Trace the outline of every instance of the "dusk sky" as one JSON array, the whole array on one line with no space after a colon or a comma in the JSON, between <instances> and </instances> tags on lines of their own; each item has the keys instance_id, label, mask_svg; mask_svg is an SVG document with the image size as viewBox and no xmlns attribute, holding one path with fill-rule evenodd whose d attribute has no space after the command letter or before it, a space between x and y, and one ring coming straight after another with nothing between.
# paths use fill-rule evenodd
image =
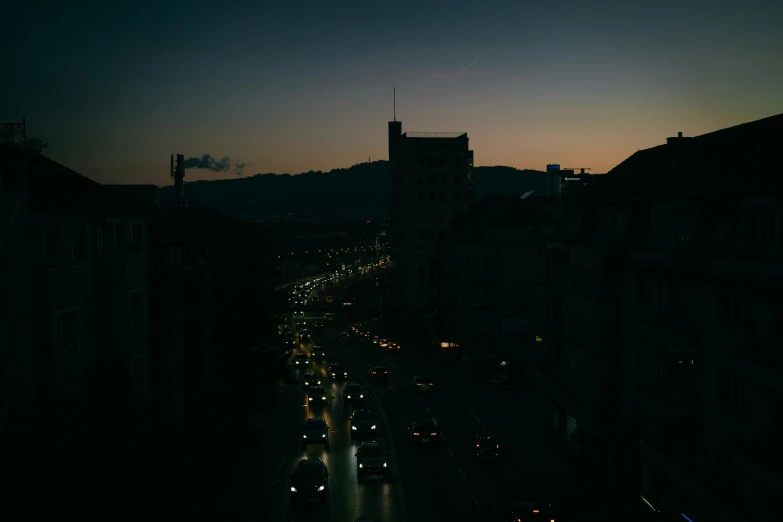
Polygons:
<instances>
[{"instance_id":1,"label":"dusk sky","mask_svg":"<svg viewBox=\"0 0 783 522\"><path fill-rule=\"evenodd\" d=\"M346 167L366 160L388 159L387 122L392 119L392 88L397 88L397 119L403 122L403 131L468 131L476 165L505 165L542 170L550 162L604 173L639 149L655 146L679 131L692 136L783 112L783 1L664 0L653 2L556 0L538 1L430 2L399 0L392 2L349 1L161 2L12 2L12 14L0 22L5 42L0 51L4 73L0 83L0 122L27 118L29 134L50 142L46 155L101 183L169 183L169 154L225 156L246 164L243 176L269 172L290 173ZM236 177L232 174L188 170L186 180Z\"/></svg>"}]
</instances>

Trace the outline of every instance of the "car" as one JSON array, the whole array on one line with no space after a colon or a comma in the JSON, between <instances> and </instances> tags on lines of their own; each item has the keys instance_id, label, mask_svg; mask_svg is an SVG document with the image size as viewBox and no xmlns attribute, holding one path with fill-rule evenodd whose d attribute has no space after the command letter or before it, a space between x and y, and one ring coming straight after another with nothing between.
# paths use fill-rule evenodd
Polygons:
<instances>
[{"instance_id":1,"label":"car","mask_svg":"<svg viewBox=\"0 0 783 522\"><path fill-rule=\"evenodd\" d=\"M312 358L315 360L324 360L325 356L325 351L322 347L318 346L314 346L312 350Z\"/></svg>"},{"instance_id":2,"label":"car","mask_svg":"<svg viewBox=\"0 0 783 522\"><path fill-rule=\"evenodd\" d=\"M508 522L533 522L538 521L547 522L556 520L556 513L553 505L549 503L525 500L514 500L511 504L504 518Z\"/></svg>"},{"instance_id":3,"label":"car","mask_svg":"<svg viewBox=\"0 0 783 522\"><path fill-rule=\"evenodd\" d=\"M324 444L324 449L329 450L329 442L328 433L329 427L324 418L320 417L311 417L306 420L303 427L303 431L301 443L301 447L302 451L305 451L308 444Z\"/></svg>"},{"instance_id":4,"label":"car","mask_svg":"<svg viewBox=\"0 0 783 522\"><path fill-rule=\"evenodd\" d=\"M292 505L301 502L328 501L329 497L329 483L328 479L329 475L328 469L322 459L313 457L309 457L301 460L297 465L290 477L290 501Z\"/></svg>"},{"instance_id":5,"label":"car","mask_svg":"<svg viewBox=\"0 0 783 522\"><path fill-rule=\"evenodd\" d=\"M370 440L375 440L377 431L377 420L374 414L368 410L364 409L359 409L354 411L350 418L350 422L351 438Z\"/></svg>"},{"instance_id":6,"label":"car","mask_svg":"<svg viewBox=\"0 0 783 522\"><path fill-rule=\"evenodd\" d=\"M388 348L389 343L388 339L384 338L380 338L382 339L379 339L377 344L378 344L380 348Z\"/></svg>"},{"instance_id":7,"label":"car","mask_svg":"<svg viewBox=\"0 0 783 522\"><path fill-rule=\"evenodd\" d=\"M323 407L327 404L327 395L324 388L317 386L313 387L310 387L307 392L307 403L310 408L314 408Z\"/></svg>"},{"instance_id":8,"label":"car","mask_svg":"<svg viewBox=\"0 0 783 522\"><path fill-rule=\"evenodd\" d=\"M499 443L488 434L482 434L480 435L476 435L475 440L475 453L477 457L484 459L493 459L499 457Z\"/></svg>"},{"instance_id":9,"label":"car","mask_svg":"<svg viewBox=\"0 0 783 522\"><path fill-rule=\"evenodd\" d=\"M437 425L431 421L412 422L408 427L409 441L411 445L414 445L432 446L440 444L440 432Z\"/></svg>"},{"instance_id":10,"label":"car","mask_svg":"<svg viewBox=\"0 0 783 522\"><path fill-rule=\"evenodd\" d=\"M398 343L394 342L389 342L387 346L387 351L395 353L399 351L401 347Z\"/></svg>"},{"instance_id":11,"label":"car","mask_svg":"<svg viewBox=\"0 0 783 522\"><path fill-rule=\"evenodd\" d=\"M432 379L428 376L414 376L412 384L415 390L422 392L426 392L433 391L434 385Z\"/></svg>"},{"instance_id":12,"label":"car","mask_svg":"<svg viewBox=\"0 0 783 522\"><path fill-rule=\"evenodd\" d=\"M311 302L314 304L320 303L320 299L321 300L319 296L314 296L311 298Z\"/></svg>"},{"instance_id":13,"label":"car","mask_svg":"<svg viewBox=\"0 0 783 522\"><path fill-rule=\"evenodd\" d=\"M390 454L380 443L373 441L365 441L359 447L355 455L357 460L357 478L360 483L364 478L372 476L377 476L383 479L388 479L391 475L391 470L389 466L388 458Z\"/></svg>"},{"instance_id":14,"label":"car","mask_svg":"<svg viewBox=\"0 0 783 522\"><path fill-rule=\"evenodd\" d=\"M302 377L302 381L305 387L309 388L311 387L320 386L322 383L321 379L315 373L307 372Z\"/></svg>"},{"instance_id":15,"label":"car","mask_svg":"<svg viewBox=\"0 0 783 522\"><path fill-rule=\"evenodd\" d=\"M328 373L332 380L344 380L348 378L348 373L347 369L343 366L338 364L334 364L329 367Z\"/></svg>"},{"instance_id":16,"label":"car","mask_svg":"<svg viewBox=\"0 0 783 522\"><path fill-rule=\"evenodd\" d=\"M294 361L294 365L302 367L303 366L308 366L310 365L310 361L309 357L305 354L297 354L296 356L295 354L293 361Z\"/></svg>"},{"instance_id":17,"label":"car","mask_svg":"<svg viewBox=\"0 0 783 522\"><path fill-rule=\"evenodd\" d=\"M377 335L375 335L371 337L371 339L374 344L378 344L380 337Z\"/></svg>"},{"instance_id":18,"label":"car","mask_svg":"<svg viewBox=\"0 0 783 522\"><path fill-rule=\"evenodd\" d=\"M307 329L302 329L301 331L300 329L300 334L299 338L301 343L309 343L311 340L311 335Z\"/></svg>"},{"instance_id":19,"label":"car","mask_svg":"<svg viewBox=\"0 0 783 522\"><path fill-rule=\"evenodd\" d=\"M360 385L355 383L347 383L343 389L343 401L344 405L361 403L364 399L364 391Z\"/></svg>"},{"instance_id":20,"label":"car","mask_svg":"<svg viewBox=\"0 0 783 522\"><path fill-rule=\"evenodd\" d=\"M370 376L372 379L384 382L388 381L388 371L384 367L376 366L372 366L369 368Z\"/></svg>"},{"instance_id":21,"label":"car","mask_svg":"<svg viewBox=\"0 0 783 522\"><path fill-rule=\"evenodd\" d=\"M349 340L350 340L350 335L348 332L344 331L339 334L339 341L344 343L345 342Z\"/></svg>"},{"instance_id":22,"label":"car","mask_svg":"<svg viewBox=\"0 0 783 522\"><path fill-rule=\"evenodd\" d=\"M325 325L324 323L320 321L317 321L313 323L313 327L317 329L322 329L326 326Z\"/></svg>"}]
</instances>

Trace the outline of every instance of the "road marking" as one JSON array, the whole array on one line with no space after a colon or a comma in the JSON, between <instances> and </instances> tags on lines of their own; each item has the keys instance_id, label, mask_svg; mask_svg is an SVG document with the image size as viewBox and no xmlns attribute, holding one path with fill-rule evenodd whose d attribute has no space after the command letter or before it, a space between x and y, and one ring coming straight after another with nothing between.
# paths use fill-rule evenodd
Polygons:
<instances>
[{"instance_id":1,"label":"road marking","mask_svg":"<svg viewBox=\"0 0 783 522\"><path fill-rule=\"evenodd\" d=\"M418 401L423 404L423 400L421 398L417 398Z\"/></svg>"},{"instance_id":2,"label":"road marking","mask_svg":"<svg viewBox=\"0 0 783 522\"><path fill-rule=\"evenodd\" d=\"M425 406L425 409L429 414L430 410L429 408Z\"/></svg>"},{"instance_id":3,"label":"road marking","mask_svg":"<svg viewBox=\"0 0 783 522\"><path fill-rule=\"evenodd\" d=\"M455 456L451 448L448 448L449 456L450 454L451 458L455 458Z\"/></svg>"},{"instance_id":4,"label":"road marking","mask_svg":"<svg viewBox=\"0 0 783 522\"><path fill-rule=\"evenodd\" d=\"M483 429L486 429L486 426L484 424L472 410L460 397L455 394L451 394L457 398L473 417L477 422Z\"/></svg>"},{"instance_id":5,"label":"road marking","mask_svg":"<svg viewBox=\"0 0 783 522\"><path fill-rule=\"evenodd\" d=\"M458 468L459 472L460 475L463 480L463 481L467 482L467 479L464 473L461 468Z\"/></svg>"},{"instance_id":6,"label":"road marking","mask_svg":"<svg viewBox=\"0 0 783 522\"><path fill-rule=\"evenodd\" d=\"M472 495L472 498L475 505L479 513L481 513L483 512L481 507L475 495Z\"/></svg>"},{"instance_id":7,"label":"road marking","mask_svg":"<svg viewBox=\"0 0 783 522\"><path fill-rule=\"evenodd\" d=\"M437 426L438 424L435 418L433 417L432 419L433 423Z\"/></svg>"}]
</instances>

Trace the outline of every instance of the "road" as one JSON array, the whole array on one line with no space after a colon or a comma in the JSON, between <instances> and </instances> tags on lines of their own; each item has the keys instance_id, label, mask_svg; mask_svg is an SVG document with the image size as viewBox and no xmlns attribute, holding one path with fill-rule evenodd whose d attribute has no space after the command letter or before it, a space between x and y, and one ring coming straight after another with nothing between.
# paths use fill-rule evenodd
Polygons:
<instances>
[{"instance_id":1,"label":"road","mask_svg":"<svg viewBox=\"0 0 783 522\"><path fill-rule=\"evenodd\" d=\"M308 369L295 369L301 380L301 375L306 371L312 371L322 377L329 400L324 408L309 408L302 384L286 386L283 390L280 407L294 413L287 418L286 425L278 427L287 434L288 443L278 450L280 463L272 486L268 491L259 508L257 520L284 521L352 521L361 516L375 517L384 522L406 522L404 494L400 489L400 468L394 437L388 432L386 423L380 422L378 440L386 444L391 453L390 460L392 475L391 481L365 482L358 484L356 473L356 442L352 442L349 428L350 406L344 406L342 399L342 382L332 382L327 379L326 368L330 361L315 363ZM330 472L330 501L324 504L300 507L289 505L289 478L299 461L306 457L318 457L324 460ZM304 452L300 447L302 426L309 416L323 416L330 428L329 433L330 447L327 451L321 445L309 445ZM384 420L384 414L371 399L365 407L376 412L380 420ZM309 353L312 345L301 345L300 352ZM320 342L315 333L313 342Z\"/></svg>"}]
</instances>

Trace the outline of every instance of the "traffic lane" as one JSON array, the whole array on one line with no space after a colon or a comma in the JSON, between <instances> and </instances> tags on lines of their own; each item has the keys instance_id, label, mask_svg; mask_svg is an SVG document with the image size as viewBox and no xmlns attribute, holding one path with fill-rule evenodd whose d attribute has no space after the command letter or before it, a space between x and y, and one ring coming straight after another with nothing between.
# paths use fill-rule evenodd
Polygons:
<instances>
[{"instance_id":1,"label":"traffic lane","mask_svg":"<svg viewBox=\"0 0 783 522\"><path fill-rule=\"evenodd\" d=\"M391 434L398 453L398 461L410 517L414 521L449 520L482 520L480 511L477 507L475 494L470 488L463 473L450 456L448 450L448 433L442 440L440 445L431 447L414 447L409 444L407 426L413 421L431 420L429 415L423 407L414 397L402 396L392 388L357 377L374 394L386 413L391 429ZM356 362L349 363L356 367Z\"/></svg>"},{"instance_id":2,"label":"traffic lane","mask_svg":"<svg viewBox=\"0 0 783 522\"><path fill-rule=\"evenodd\" d=\"M529 392L519 395L511 402L508 396L499 394L493 399L470 402L448 392L426 395L421 399L432 413L437 415L439 424L448 431L455 457L460 463L469 479L479 485L480 497L484 506L503 505L512 498L549 499L555 500L576 489L578 485L572 464L564 455L553 447L548 431L549 418L539 398ZM500 447L500 456L494 465L476 458L474 436L485 432L494 438Z\"/></svg>"},{"instance_id":3,"label":"traffic lane","mask_svg":"<svg viewBox=\"0 0 783 522\"><path fill-rule=\"evenodd\" d=\"M353 520L360 516L373 516L385 521L404 522L405 516L398 489L398 472L392 458L392 481L388 482L358 484L356 476L356 444L351 441L348 422L350 410L342 405L341 394L338 383L327 383L325 389L331 398L323 409L308 407L303 390L298 390L299 421L294 435L289 442L274 488L269 495L270 501L260 513L259 520L301 520L314 521ZM302 506L290 506L290 477L300 460L306 457L318 457L323 459L330 473L329 481L330 493L329 502ZM330 429L329 434L330 445L328 451L320 445L308 445L304 452L301 448L301 428L307 416L324 416ZM379 438L382 442L387 438L385 429L382 424Z\"/></svg>"}]
</instances>

